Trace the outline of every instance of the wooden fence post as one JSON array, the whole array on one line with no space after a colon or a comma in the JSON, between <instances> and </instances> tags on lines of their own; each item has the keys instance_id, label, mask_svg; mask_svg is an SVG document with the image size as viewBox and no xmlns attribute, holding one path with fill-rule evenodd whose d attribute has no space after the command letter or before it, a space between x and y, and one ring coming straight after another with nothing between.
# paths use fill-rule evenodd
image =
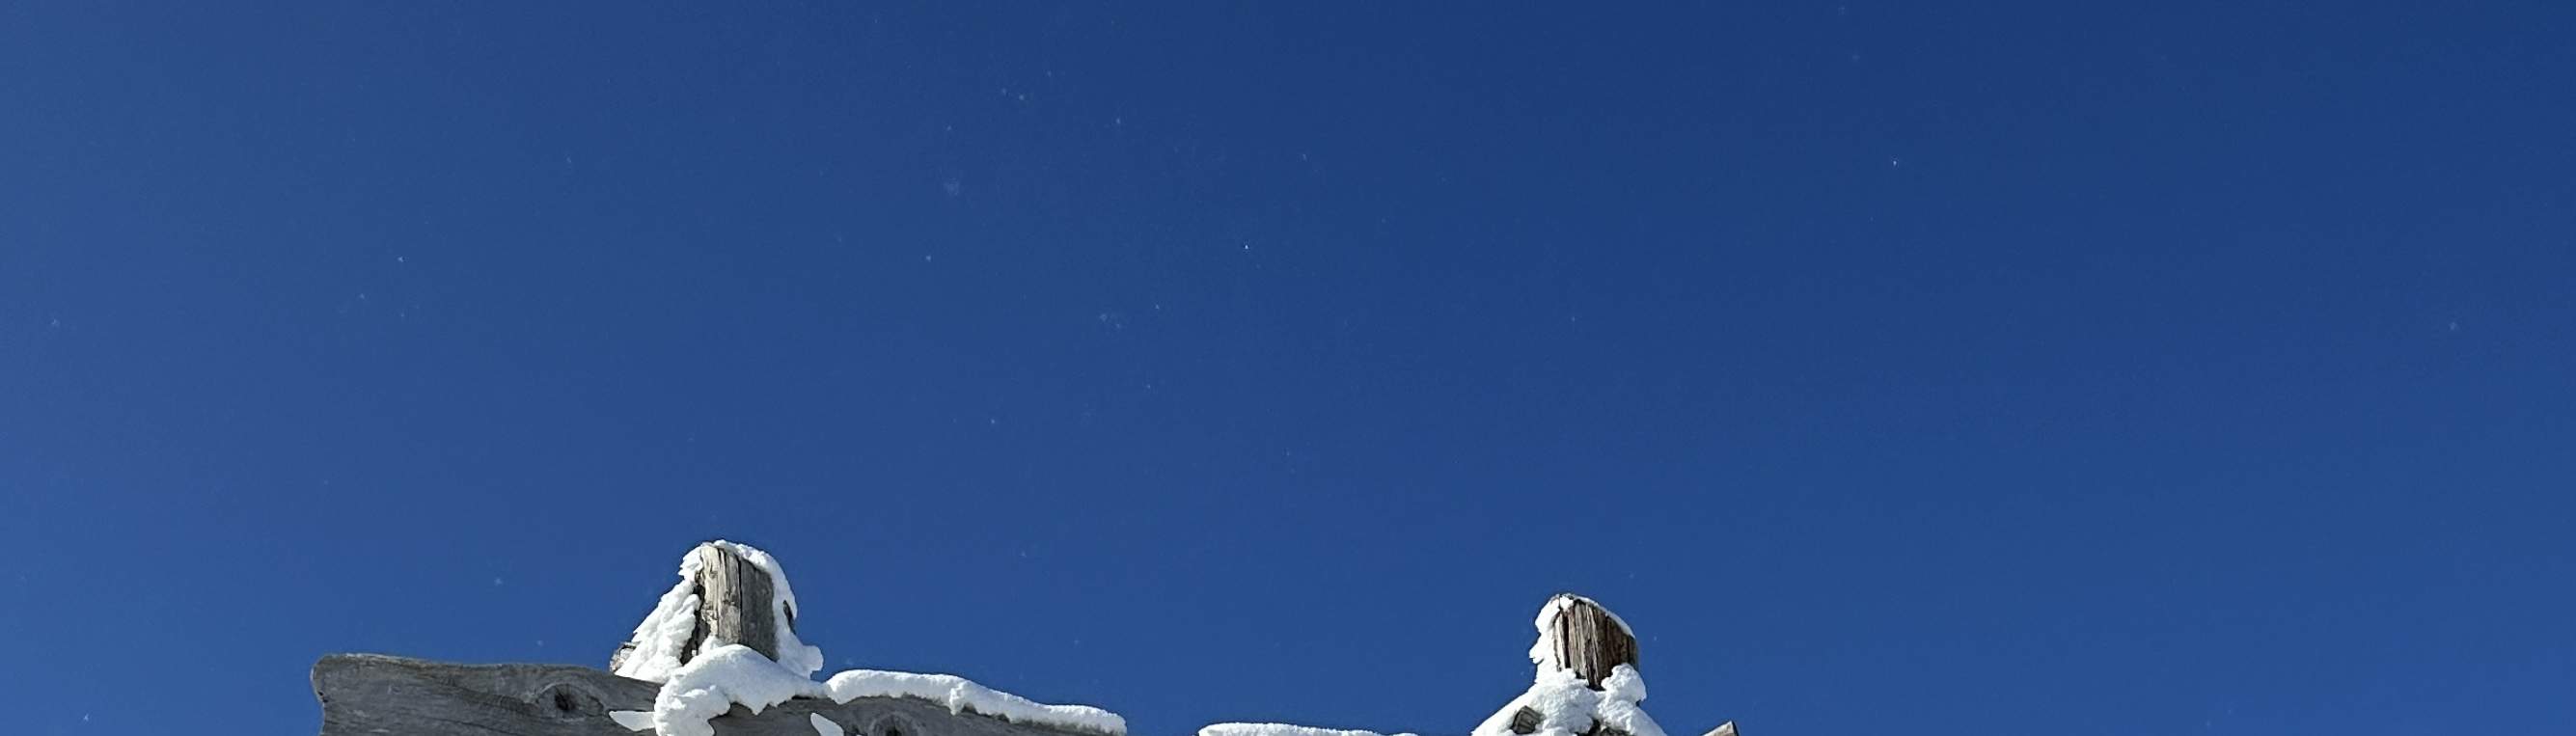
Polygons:
<instances>
[{"instance_id":1,"label":"wooden fence post","mask_svg":"<svg viewBox=\"0 0 2576 736\"><path fill-rule=\"evenodd\" d=\"M678 659L684 664L693 659L701 648L711 649L728 644L742 644L775 661L779 657L775 615L771 604L775 585L766 570L737 554L729 545L705 543L690 551L699 564L692 584L700 600L696 618L698 628L690 638L690 645L681 652ZM621 646L609 662L608 669L615 672L639 644L631 640ZM786 624L794 625L792 611Z\"/></svg>"},{"instance_id":2,"label":"wooden fence post","mask_svg":"<svg viewBox=\"0 0 2576 736\"><path fill-rule=\"evenodd\" d=\"M1638 641L1626 625L1604 607L1585 597L1564 592L1549 601L1542 625L1547 634L1540 645L1554 644L1552 663L1559 669L1572 671L1596 691L1619 664L1634 666L1639 662Z\"/></svg>"}]
</instances>

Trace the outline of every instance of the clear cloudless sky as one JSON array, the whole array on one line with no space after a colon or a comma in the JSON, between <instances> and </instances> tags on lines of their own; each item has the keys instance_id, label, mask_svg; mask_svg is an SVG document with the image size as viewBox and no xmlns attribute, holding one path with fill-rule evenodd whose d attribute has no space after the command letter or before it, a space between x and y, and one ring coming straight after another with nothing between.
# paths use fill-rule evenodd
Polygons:
<instances>
[{"instance_id":1,"label":"clear cloudless sky","mask_svg":"<svg viewBox=\"0 0 2576 736\"><path fill-rule=\"evenodd\" d=\"M1640 628L1655 715L1678 736L1739 719L1750 735L2548 733L2576 729L2576 6L2566 2L1736 3L1701 5L1418 3L32 2L0 6L0 529L16 551L0 572L1 698L13 734L312 733L320 722L306 674L324 652L601 665L703 538L761 544L786 562L830 665L955 672L1043 700L1107 705L1150 736L1236 719L1460 735L1527 684L1531 614L1555 590L1596 595Z\"/></svg>"}]
</instances>

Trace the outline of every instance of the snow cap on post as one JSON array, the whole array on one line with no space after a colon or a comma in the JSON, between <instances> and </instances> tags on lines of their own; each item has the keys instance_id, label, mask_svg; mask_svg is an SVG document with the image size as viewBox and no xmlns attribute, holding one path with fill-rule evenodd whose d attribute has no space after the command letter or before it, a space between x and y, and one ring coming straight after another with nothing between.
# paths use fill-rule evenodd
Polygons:
<instances>
[{"instance_id":1,"label":"snow cap on post","mask_svg":"<svg viewBox=\"0 0 2576 736\"><path fill-rule=\"evenodd\" d=\"M1560 593L1549 600L1542 608L1535 623L1540 635L1529 654L1543 674L1551 670L1571 672L1597 691L1619 665L1635 666L1639 661L1638 643L1633 631L1615 614L1591 599L1570 593Z\"/></svg>"}]
</instances>

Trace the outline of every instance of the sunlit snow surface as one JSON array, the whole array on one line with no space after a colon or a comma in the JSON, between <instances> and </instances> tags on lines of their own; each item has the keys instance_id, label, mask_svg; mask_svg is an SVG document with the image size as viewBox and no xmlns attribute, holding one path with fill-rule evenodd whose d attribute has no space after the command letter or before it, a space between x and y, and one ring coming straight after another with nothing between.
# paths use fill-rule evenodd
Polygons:
<instances>
[{"instance_id":1,"label":"sunlit snow surface","mask_svg":"<svg viewBox=\"0 0 2576 736\"><path fill-rule=\"evenodd\" d=\"M1362 730L1335 729L1274 723L1219 723L1200 728L1197 736L1387 736L1377 732ZM1392 736L1416 736L1413 734L1405 733Z\"/></svg>"},{"instance_id":2,"label":"sunlit snow surface","mask_svg":"<svg viewBox=\"0 0 2576 736\"><path fill-rule=\"evenodd\" d=\"M673 674L656 695L652 724L659 736L713 736L715 729L707 722L739 703L754 714L794 697L822 695L822 685L785 668L744 645L726 645L700 655Z\"/></svg>"},{"instance_id":3,"label":"sunlit snow surface","mask_svg":"<svg viewBox=\"0 0 2576 736\"><path fill-rule=\"evenodd\" d=\"M1001 717L1014 722L1043 724L1111 735L1125 734L1124 717L1099 708L1089 706L1040 704L1010 693L998 691L958 676L870 670L850 670L833 675L826 684L828 695L838 703L856 698L888 696L918 698L945 705L952 713L970 712Z\"/></svg>"},{"instance_id":4,"label":"sunlit snow surface","mask_svg":"<svg viewBox=\"0 0 2576 736\"><path fill-rule=\"evenodd\" d=\"M1516 736L1511 727L1516 714L1526 706L1543 716L1534 736L1574 736L1590 730L1597 721L1636 736L1666 736L1639 705L1646 695L1643 679L1632 666L1622 664L1604 681L1602 691L1590 690L1581 678L1569 671L1541 669L1531 688L1492 715L1473 731L1473 736Z\"/></svg>"}]
</instances>

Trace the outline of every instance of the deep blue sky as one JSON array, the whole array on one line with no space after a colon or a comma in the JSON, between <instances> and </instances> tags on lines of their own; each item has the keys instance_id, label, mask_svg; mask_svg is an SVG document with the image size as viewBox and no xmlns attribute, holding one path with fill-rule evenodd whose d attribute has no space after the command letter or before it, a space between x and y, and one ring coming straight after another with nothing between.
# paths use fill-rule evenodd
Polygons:
<instances>
[{"instance_id":1,"label":"deep blue sky","mask_svg":"<svg viewBox=\"0 0 2576 736\"><path fill-rule=\"evenodd\" d=\"M209 3L37 1L0 7L0 529L17 549L0 590L0 698L20 734L313 733L307 668L323 652L376 651L452 660L604 663L694 541L720 536L764 545L786 561L831 665L952 671L1037 698L1107 705L1150 736L1241 718L1459 735L1526 685L1530 614L1561 588L1597 595L1642 629L1653 713L1678 736L1738 718L1752 735L2551 733L2576 714L2576 5L2529 3L1808 3L1641 10L1413 4L1105 4Z\"/></svg>"}]
</instances>

